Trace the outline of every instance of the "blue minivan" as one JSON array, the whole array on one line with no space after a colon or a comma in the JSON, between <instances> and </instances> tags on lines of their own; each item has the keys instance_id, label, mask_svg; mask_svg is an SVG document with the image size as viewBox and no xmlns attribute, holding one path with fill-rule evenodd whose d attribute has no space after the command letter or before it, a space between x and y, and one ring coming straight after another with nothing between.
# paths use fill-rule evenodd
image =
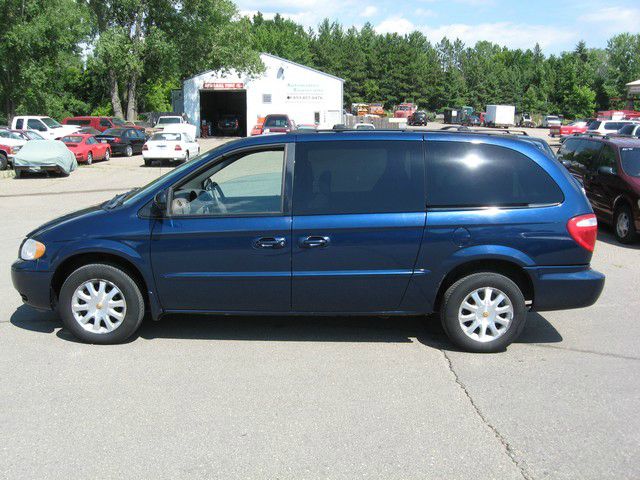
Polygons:
<instances>
[{"instance_id":1,"label":"blue minivan","mask_svg":"<svg viewBox=\"0 0 640 480\"><path fill-rule=\"evenodd\" d=\"M66 327L85 342L107 344L121 342L137 330L146 314L155 320L172 313L260 315L425 315L438 311L445 331L456 346L474 352L498 352L515 340L523 329L528 309L539 311L585 307L594 303L602 291L605 276L589 268L597 232L597 221L582 189L559 162L529 142L505 135L464 132L340 131L253 137L226 144L175 169L146 186L115 197L108 202L53 220L30 233L20 247L19 258L12 266L12 281L24 302L38 309L57 309Z\"/></svg>"}]
</instances>

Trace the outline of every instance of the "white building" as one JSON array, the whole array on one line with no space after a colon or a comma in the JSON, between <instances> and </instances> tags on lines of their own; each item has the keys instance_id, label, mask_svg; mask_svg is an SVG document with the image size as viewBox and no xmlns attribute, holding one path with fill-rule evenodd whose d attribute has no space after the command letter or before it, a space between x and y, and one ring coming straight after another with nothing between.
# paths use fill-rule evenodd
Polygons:
<instances>
[{"instance_id":1,"label":"white building","mask_svg":"<svg viewBox=\"0 0 640 480\"><path fill-rule=\"evenodd\" d=\"M233 115L238 117L240 125L240 135L245 136L267 114L286 114L298 124L316 124L323 128L330 128L335 124L342 123L343 95L343 80L337 77L319 71L263 52L260 56L266 70L258 76L251 76L233 71L228 72L210 71L185 80L183 84L183 106L190 122L198 126L198 135L203 121L214 127L223 115Z\"/></svg>"}]
</instances>

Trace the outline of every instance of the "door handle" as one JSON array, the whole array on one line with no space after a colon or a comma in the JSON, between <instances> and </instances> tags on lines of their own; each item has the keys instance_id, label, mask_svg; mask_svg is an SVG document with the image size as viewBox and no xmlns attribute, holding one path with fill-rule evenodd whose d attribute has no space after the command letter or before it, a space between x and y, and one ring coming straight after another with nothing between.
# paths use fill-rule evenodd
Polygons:
<instances>
[{"instance_id":1,"label":"door handle","mask_svg":"<svg viewBox=\"0 0 640 480\"><path fill-rule=\"evenodd\" d=\"M330 238L326 236L311 236L300 239L300 246L304 248L316 248L320 247L323 248L327 246L330 242Z\"/></svg>"},{"instance_id":2,"label":"door handle","mask_svg":"<svg viewBox=\"0 0 640 480\"><path fill-rule=\"evenodd\" d=\"M286 245L286 239L283 237L261 237L254 241L254 248L271 249L283 249Z\"/></svg>"}]
</instances>

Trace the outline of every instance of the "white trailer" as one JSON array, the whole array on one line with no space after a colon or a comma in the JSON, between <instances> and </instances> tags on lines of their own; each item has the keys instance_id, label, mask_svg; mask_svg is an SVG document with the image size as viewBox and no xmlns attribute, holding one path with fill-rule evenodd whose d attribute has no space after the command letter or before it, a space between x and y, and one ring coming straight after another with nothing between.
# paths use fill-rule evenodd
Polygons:
<instances>
[{"instance_id":1,"label":"white trailer","mask_svg":"<svg viewBox=\"0 0 640 480\"><path fill-rule=\"evenodd\" d=\"M515 106L503 105L486 105L485 124L492 127L507 127L515 125Z\"/></svg>"}]
</instances>

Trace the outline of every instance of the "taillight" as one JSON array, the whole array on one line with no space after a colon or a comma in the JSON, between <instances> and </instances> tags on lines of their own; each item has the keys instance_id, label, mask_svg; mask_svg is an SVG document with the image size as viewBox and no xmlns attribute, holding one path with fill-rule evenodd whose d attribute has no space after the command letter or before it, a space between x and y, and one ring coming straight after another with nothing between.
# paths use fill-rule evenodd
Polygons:
<instances>
[{"instance_id":1,"label":"taillight","mask_svg":"<svg viewBox=\"0 0 640 480\"><path fill-rule=\"evenodd\" d=\"M146 144L144 144L142 148L143 151L148 151L148 145Z\"/></svg>"},{"instance_id":2,"label":"taillight","mask_svg":"<svg viewBox=\"0 0 640 480\"><path fill-rule=\"evenodd\" d=\"M597 236L597 217L593 214L587 214L571 218L567 223L567 230L576 243L590 252L593 252L595 247Z\"/></svg>"},{"instance_id":3,"label":"taillight","mask_svg":"<svg viewBox=\"0 0 640 480\"><path fill-rule=\"evenodd\" d=\"M181 151L182 149L183 148L179 145L176 145L174 150L177 151Z\"/></svg>"}]
</instances>

